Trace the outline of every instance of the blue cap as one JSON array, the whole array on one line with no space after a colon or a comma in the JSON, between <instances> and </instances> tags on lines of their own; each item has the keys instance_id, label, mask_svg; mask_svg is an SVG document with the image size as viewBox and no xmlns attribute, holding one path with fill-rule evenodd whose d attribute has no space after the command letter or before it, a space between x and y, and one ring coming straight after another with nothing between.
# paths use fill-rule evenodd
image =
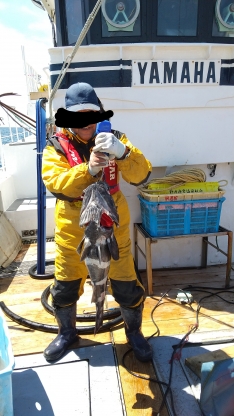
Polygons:
<instances>
[{"instance_id":1,"label":"blue cap","mask_svg":"<svg viewBox=\"0 0 234 416\"><path fill-rule=\"evenodd\" d=\"M66 93L65 100L65 105L67 110L70 111L74 111L74 112L82 110L92 110L99 111L100 107L97 96L93 88L89 84L80 82L72 85L68 88Z\"/></svg>"}]
</instances>

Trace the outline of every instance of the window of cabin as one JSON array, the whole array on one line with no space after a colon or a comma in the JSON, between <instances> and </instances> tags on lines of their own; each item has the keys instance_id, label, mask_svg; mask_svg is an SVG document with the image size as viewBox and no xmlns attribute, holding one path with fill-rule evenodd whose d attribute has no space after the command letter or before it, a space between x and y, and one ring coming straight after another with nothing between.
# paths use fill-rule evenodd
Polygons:
<instances>
[{"instance_id":1,"label":"window of cabin","mask_svg":"<svg viewBox=\"0 0 234 416\"><path fill-rule=\"evenodd\" d=\"M234 0L121 0L104 0L82 44L99 44L152 42L225 43L234 44ZM56 12L56 33L58 46L74 45L89 15L96 4L97 0L54 0Z\"/></svg>"},{"instance_id":2,"label":"window of cabin","mask_svg":"<svg viewBox=\"0 0 234 416\"><path fill-rule=\"evenodd\" d=\"M198 3L198 0L158 0L158 12L157 35L160 36L196 36L197 34Z\"/></svg>"},{"instance_id":3,"label":"window of cabin","mask_svg":"<svg viewBox=\"0 0 234 416\"><path fill-rule=\"evenodd\" d=\"M67 20L67 37L68 45L73 45L77 42L78 37L82 30L84 25L84 18L83 13L82 0L66 0L65 3L65 8Z\"/></svg>"}]
</instances>

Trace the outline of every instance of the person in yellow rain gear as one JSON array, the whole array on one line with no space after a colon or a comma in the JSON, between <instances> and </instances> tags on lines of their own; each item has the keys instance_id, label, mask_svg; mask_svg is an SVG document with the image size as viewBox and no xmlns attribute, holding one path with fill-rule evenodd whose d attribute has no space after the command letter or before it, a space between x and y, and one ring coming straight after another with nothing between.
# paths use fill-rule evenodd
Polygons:
<instances>
[{"instance_id":1,"label":"person in yellow rain gear","mask_svg":"<svg viewBox=\"0 0 234 416\"><path fill-rule=\"evenodd\" d=\"M111 293L120 306L121 313L125 324L126 337L138 359L145 362L152 358L152 351L150 345L141 332L142 315L144 296L144 288L137 275L131 250L130 231L129 232L130 216L127 202L119 186L119 171L125 181L136 186L147 181L152 169L151 163L147 160L140 150L133 146L124 133L114 130L109 133L96 134L96 124L90 124L82 128L63 128L49 139L43 153L42 172L42 178L46 187L57 199L55 211L55 221L56 225L55 234L56 249L55 258L55 278L50 290L56 319L59 327L58 335L44 351L44 357L49 361L54 361L61 357L70 345L77 340L76 317L76 303L82 294L85 281L87 277L87 270L85 264L80 259L77 248L84 235L84 230L79 227L80 210L82 202L81 197L85 188L99 180L104 170L105 180L113 197L119 216L119 227L115 228L114 232L119 248L119 261L111 260L109 275ZM70 86L67 90L65 98L65 106L68 111L85 113L90 112L104 112L102 104L92 87L86 83L77 83Z\"/></svg>"}]
</instances>

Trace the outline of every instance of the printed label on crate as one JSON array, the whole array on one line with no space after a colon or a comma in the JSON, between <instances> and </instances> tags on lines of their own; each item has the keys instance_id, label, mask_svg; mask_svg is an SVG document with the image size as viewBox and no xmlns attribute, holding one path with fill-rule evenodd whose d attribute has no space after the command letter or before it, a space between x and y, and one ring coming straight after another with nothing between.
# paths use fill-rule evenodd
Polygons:
<instances>
[{"instance_id":1,"label":"printed label on crate","mask_svg":"<svg viewBox=\"0 0 234 416\"><path fill-rule=\"evenodd\" d=\"M171 195L173 196L165 196L164 200L167 201L177 201L178 200L178 196L177 196Z\"/></svg>"},{"instance_id":2,"label":"printed label on crate","mask_svg":"<svg viewBox=\"0 0 234 416\"><path fill-rule=\"evenodd\" d=\"M172 189L170 190L170 194L177 194L192 193L196 193L203 192L203 191L200 187L200 189L191 188L193 189L184 188L186 189L181 189L175 190L177 189Z\"/></svg>"},{"instance_id":3,"label":"printed label on crate","mask_svg":"<svg viewBox=\"0 0 234 416\"><path fill-rule=\"evenodd\" d=\"M148 184L148 188L152 194L177 194L181 195L190 194L197 194L207 192L217 192L219 188L219 183L217 182L188 182L184 184L176 187L172 186L168 183L150 183Z\"/></svg>"}]
</instances>

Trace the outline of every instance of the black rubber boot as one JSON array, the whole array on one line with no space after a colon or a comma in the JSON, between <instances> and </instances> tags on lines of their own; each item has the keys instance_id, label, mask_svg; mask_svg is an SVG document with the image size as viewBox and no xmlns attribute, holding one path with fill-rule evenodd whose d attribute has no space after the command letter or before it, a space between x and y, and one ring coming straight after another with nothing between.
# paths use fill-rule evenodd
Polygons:
<instances>
[{"instance_id":1,"label":"black rubber boot","mask_svg":"<svg viewBox=\"0 0 234 416\"><path fill-rule=\"evenodd\" d=\"M139 307L133 308L120 307L121 312L125 325L125 331L127 339L132 348L137 359L144 362L152 360L152 350L150 345L143 335L141 331L142 317L143 305L142 303Z\"/></svg>"},{"instance_id":2,"label":"black rubber boot","mask_svg":"<svg viewBox=\"0 0 234 416\"><path fill-rule=\"evenodd\" d=\"M70 345L77 340L76 319L76 303L64 308L55 307L55 317L57 321L59 327L59 331L57 336L49 345L45 350L43 354L47 361L52 361L56 360L62 356L67 349L69 345Z\"/></svg>"}]
</instances>

